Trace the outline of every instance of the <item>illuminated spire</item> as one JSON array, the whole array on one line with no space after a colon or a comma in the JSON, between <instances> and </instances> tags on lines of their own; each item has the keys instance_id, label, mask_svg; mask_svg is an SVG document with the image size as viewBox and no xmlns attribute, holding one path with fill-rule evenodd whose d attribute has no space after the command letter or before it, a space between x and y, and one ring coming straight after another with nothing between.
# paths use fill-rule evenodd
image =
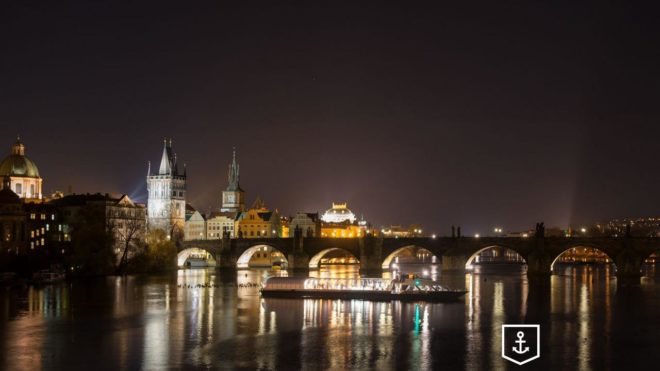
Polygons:
<instances>
[{"instance_id":1,"label":"illuminated spire","mask_svg":"<svg viewBox=\"0 0 660 371\"><path fill-rule=\"evenodd\" d=\"M227 191L236 191L240 190L239 171L239 166L237 162L236 156L236 152L235 147L233 149L232 162L229 166L228 173L228 184Z\"/></svg>"},{"instance_id":2,"label":"illuminated spire","mask_svg":"<svg viewBox=\"0 0 660 371\"><path fill-rule=\"evenodd\" d=\"M163 140L164 144L163 151L160 164L159 171L159 175L166 175L171 174L172 169L171 158L171 153L170 149L172 148L168 146L167 138ZM171 142L170 140L170 144L171 146Z\"/></svg>"}]
</instances>

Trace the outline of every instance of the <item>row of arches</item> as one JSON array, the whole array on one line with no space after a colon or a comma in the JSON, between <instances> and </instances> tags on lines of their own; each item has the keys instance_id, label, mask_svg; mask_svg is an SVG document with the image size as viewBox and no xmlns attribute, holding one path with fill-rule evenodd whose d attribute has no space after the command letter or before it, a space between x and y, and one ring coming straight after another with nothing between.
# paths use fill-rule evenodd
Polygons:
<instances>
[{"instance_id":1,"label":"row of arches","mask_svg":"<svg viewBox=\"0 0 660 371\"><path fill-rule=\"evenodd\" d=\"M286 269L288 262L284 253L269 245L256 245L244 251L237 260L237 268L242 269L256 267L278 267ZM430 251L424 248L416 246L406 246L393 251L383 260L382 269L389 270L395 270L404 264L438 264L442 263L442 258L436 256ZM514 250L499 246L486 246L472 254L465 263L465 269L472 272L477 264L504 263L515 265L526 266L527 263L523 257ZM604 264L611 264L616 269L613 259L600 249L584 246L578 246L569 248L557 256L551 264L551 271L555 271L555 266L559 264L589 263ZM356 265L360 263L359 258L347 250L335 247L322 250L309 259L309 269L318 269L324 265L337 264ZM196 248L191 248L181 251L178 255L178 266L183 267L189 267L200 266L200 260L206 260L209 266L213 266L217 263L210 254L204 250ZM647 256L645 263L652 265L660 262L660 251Z\"/></svg>"}]
</instances>

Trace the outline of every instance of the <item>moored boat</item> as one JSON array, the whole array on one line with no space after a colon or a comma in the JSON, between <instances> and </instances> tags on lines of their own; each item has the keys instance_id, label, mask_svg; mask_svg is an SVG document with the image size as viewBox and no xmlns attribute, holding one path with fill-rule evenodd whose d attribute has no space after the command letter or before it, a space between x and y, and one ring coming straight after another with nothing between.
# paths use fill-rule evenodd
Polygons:
<instances>
[{"instance_id":1,"label":"moored boat","mask_svg":"<svg viewBox=\"0 0 660 371\"><path fill-rule=\"evenodd\" d=\"M351 279L341 278L284 277L270 277L265 281L261 291L263 297L302 298L335 299L357 299L379 301L401 300L406 301L454 301L465 295L466 291L449 289L432 280L412 276L407 278L393 279L369 278L355 278Z\"/></svg>"},{"instance_id":2,"label":"moored boat","mask_svg":"<svg viewBox=\"0 0 660 371\"><path fill-rule=\"evenodd\" d=\"M45 270L33 273L33 282L39 284L46 284L59 282L65 280L65 274L63 271Z\"/></svg>"}]
</instances>

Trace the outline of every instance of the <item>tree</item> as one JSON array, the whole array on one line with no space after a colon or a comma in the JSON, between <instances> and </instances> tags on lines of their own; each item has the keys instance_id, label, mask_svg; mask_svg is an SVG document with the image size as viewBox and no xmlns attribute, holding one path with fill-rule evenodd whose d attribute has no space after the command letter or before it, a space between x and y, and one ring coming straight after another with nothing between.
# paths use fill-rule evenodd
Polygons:
<instances>
[{"instance_id":1,"label":"tree","mask_svg":"<svg viewBox=\"0 0 660 371\"><path fill-rule=\"evenodd\" d=\"M146 238L147 248L146 256L147 258L147 270L150 272L162 272L174 269L176 268L176 263L177 253L176 244L167 237L165 232L161 230L153 230L148 233Z\"/></svg>"},{"instance_id":2,"label":"tree","mask_svg":"<svg viewBox=\"0 0 660 371\"><path fill-rule=\"evenodd\" d=\"M109 224L113 230L119 244L121 244L122 253L117 266L117 273L125 273L125 269L128 261L129 252L133 252L140 249L141 236L144 236L145 221L138 216L116 220L112 220Z\"/></svg>"},{"instance_id":3,"label":"tree","mask_svg":"<svg viewBox=\"0 0 660 371\"><path fill-rule=\"evenodd\" d=\"M112 273L115 264L115 255L113 248L115 241L114 234L112 228L107 226L103 207L88 205L80 208L77 214L71 225L71 232L72 252L68 259L68 265L73 269L74 273L85 275L102 275Z\"/></svg>"}]
</instances>

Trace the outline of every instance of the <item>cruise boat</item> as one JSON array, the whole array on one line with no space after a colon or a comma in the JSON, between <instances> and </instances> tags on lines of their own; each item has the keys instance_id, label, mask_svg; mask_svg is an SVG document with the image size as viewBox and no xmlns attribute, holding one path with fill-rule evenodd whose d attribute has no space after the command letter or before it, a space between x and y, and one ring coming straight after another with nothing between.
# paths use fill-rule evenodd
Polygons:
<instances>
[{"instance_id":1,"label":"cruise boat","mask_svg":"<svg viewBox=\"0 0 660 371\"><path fill-rule=\"evenodd\" d=\"M338 299L357 299L379 301L401 300L406 301L454 301L465 295L466 291L449 289L432 280L410 275L404 278L391 279L373 278L322 278L300 277L270 277L264 282L261 292L263 297L299 298Z\"/></svg>"}]
</instances>

